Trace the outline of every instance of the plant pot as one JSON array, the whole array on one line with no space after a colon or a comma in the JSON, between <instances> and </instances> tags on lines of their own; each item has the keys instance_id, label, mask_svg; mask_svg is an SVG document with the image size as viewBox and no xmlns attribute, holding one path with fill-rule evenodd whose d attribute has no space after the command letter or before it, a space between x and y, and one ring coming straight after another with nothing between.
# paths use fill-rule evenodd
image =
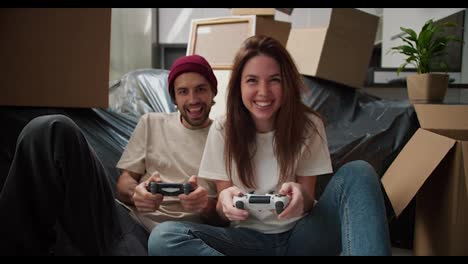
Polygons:
<instances>
[{"instance_id":1,"label":"plant pot","mask_svg":"<svg viewBox=\"0 0 468 264\"><path fill-rule=\"evenodd\" d=\"M417 74L411 75L407 77L407 89L408 95L410 102L414 104L419 103L443 103L447 90L448 86L449 74L431 73L426 73L424 74Z\"/></svg>"}]
</instances>

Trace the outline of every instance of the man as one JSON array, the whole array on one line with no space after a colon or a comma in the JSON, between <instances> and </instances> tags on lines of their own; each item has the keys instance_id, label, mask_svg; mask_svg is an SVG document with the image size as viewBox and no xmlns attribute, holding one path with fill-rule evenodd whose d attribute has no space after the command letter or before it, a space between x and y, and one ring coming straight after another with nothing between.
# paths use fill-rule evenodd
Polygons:
<instances>
[{"instance_id":1,"label":"man","mask_svg":"<svg viewBox=\"0 0 468 264\"><path fill-rule=\"evenodd\" d=\"M148 231L158 223L169 219L199 221L216 219L214 192L213 187L193 176L197 173L210 123L209 114L217 88L217 81L207 61L201 56L194 55L180 58L173 64L168 79L170 95L180 112L170 114L152 113L142 116L117 166L123 170L117 184L117 197L120 201L116 203L108 178L102 165L77 126L71 119L60 115L43 116L33 119L23 130L18 138L15 156L0 196L0 208L2 215L0 230L0 255L47 255L52 251L56 254L106 255L115 254L142 254L147 251L132 252L132 243L141 243L141 226L129 220L128 214L122 213L124 204L135 220ZM195 190L188 195L182 194L175 198L149 193L146 188L151 181L174 182L190 182ZM142 238L146 241L148 232Z\"/></svg>"}]
</instances>

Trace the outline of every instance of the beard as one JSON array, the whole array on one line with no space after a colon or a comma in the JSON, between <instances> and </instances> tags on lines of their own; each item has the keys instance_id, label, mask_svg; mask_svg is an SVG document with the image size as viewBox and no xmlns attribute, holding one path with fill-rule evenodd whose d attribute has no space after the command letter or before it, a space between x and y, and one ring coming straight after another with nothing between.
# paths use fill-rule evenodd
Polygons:
<instances>
[{"instance_id":1,"label":"beard","mask_svg":"<svg viewBox=\"0 0 468 264\"><path fill-rule=\"evenodd\" d=\"M201 104L201 113L196 117L192 117L189 113L188 107L184 106L181 112L179 108L179 110L182 119L186 122L193 128L201 128L205 126L206 126L207 120L209 119L209 115L211 107L206 104Z\"/></svg>"}]
</instances>

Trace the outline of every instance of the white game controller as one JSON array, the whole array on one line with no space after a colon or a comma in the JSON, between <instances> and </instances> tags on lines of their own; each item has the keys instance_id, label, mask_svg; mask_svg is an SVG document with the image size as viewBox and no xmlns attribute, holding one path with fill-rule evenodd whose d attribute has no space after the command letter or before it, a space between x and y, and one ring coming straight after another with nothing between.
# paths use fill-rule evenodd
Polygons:
<instances>
[{"instance_id":1,"label":"white game controller","mask_svg":"<svg viewBox=\"0 0 468 264\"><path fill-rule=\"evenodd\" d=\"M289 198L287 196L276 194L267 194L263 195L251 194L243 194L241 193L237 196L233 196L233 206L239 209L245 209L261 211L264 210L275 210L278 215L285 209L289 202Z\"/></svg>"}]
</instances>

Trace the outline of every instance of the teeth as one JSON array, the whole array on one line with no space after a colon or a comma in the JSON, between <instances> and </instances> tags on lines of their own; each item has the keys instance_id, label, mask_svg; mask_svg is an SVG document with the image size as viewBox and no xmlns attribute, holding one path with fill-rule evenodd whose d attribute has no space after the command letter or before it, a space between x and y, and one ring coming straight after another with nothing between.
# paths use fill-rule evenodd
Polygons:
<instances>
[{"instance_id":1,"label":"teeth","mask_svg":"<svg viewBox=\"0 0 468 264\"><path fill-rule=\"evenodd\" d=\"M189 108L188 111L191 112L201 111L202 107L200 106L201 107L193 108Z\"/></svg>"},{"instance_id":2,"label":"teeth","mask_svg":"<svg viewBox=\"0 0 468 264\"><path fill-rule=\"evenodd\" d=\"M256 105L263 107L268 106L272 104L272 102L255 102Z\"/></svg>"}]
</instances>

